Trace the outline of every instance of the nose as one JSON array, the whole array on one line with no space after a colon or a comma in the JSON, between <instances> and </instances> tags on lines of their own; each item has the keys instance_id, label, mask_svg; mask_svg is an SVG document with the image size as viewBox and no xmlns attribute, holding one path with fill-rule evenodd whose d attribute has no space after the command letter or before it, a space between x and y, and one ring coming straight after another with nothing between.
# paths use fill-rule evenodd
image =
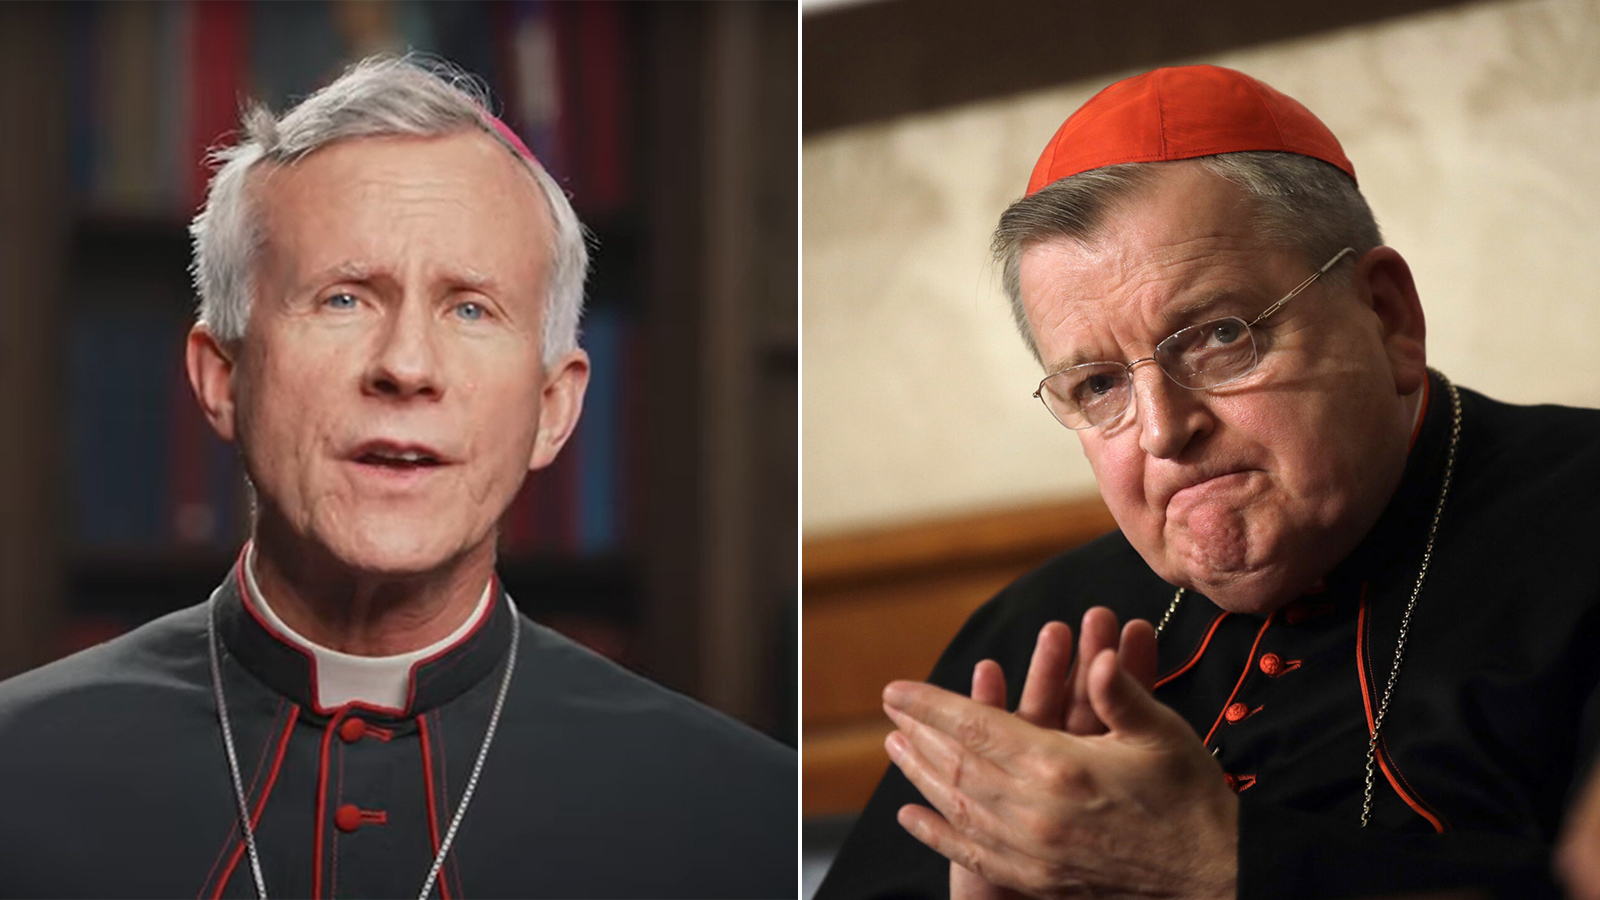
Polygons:
<instances>
[{"instance_id":1,"label":"nose","mask_svg":"<svg viewBox=\"0 0 1600 900\"><path fill-rule=\"evenodd\" d=\"M1137 409L1141 448L1150 456L1165 459L1178 457L1192 444L1212 430L1214 423L1201 391L1190 390L1172 382L1151 359L1149 365L1137 365L1131 375Z\"/></svg>"},{"instance_id":2,"label":"nose","mask_svg":"<svg viewBox=\"0 0 1600 900\"><path fill-rule=\"evenodd\" d=\"M438 399L443 393L439 359L429 313L422 304L403 302L391 308L379 333L363 378L363 390L372 395L405 399L417 397Z\"/></svg>"}]
</instances>

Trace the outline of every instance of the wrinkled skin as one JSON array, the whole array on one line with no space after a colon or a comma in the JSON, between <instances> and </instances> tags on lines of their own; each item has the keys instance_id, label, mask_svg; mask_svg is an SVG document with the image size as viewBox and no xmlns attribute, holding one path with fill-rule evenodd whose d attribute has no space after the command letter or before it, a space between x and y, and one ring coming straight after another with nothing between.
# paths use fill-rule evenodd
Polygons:
<instances>
[{"instance_id":1,"label":"wrinkled skin","mask_svg":"<svg viewBox=\"0 0 1600 900\"><path fill-rule=\"evenodd\" d=\"M1179 387L1149 362L1134 368L1135 404L1117 425L1077 432L1104 498L1122 531L1156 573L1175 585L1196 589L1230 612L1265 613L1307 590L1352 550L1375 522L1400 480L1426 374L1422 310L1407 265L1392 249L1380 247L1330 273L1257 328L1264 354L1254 372L1228 385L1201 392ZM1159 340L1186 325L1230 314L1250 321L1314 270L1298 252L1266 246L1253 234L1251 208L1238 188L1191 163L1163 164L1152 185L1111 212L1100 235L1088 245L1064 238L1031 246L1020 258L1022 298L1042 357L1052 372L1081 361L1128 361L1150 356Z\"/></svg>"},{"instance_id":2,"label":"wrinkled skin","mask_svg":"<svg viewBox=\"0 0 1600 900\"><path fill-rule=\"evenodd\" d=\"M1148 691L1156 680L1157 657L1154 629L1145 620L1132 620L1119 631L1116 614L1102 606L1087 610L1082 622L1075 657L1072 628L1060 622L1051 622L1041 629L1030 664L1016 715L1030 724L1075 735L1104 734L1108 729L1095 713L1088 699L1088 666L1075 666L1075 660L1092 660L1106 648L1117 652L1118 664ZM950 893L953 900L1005 900L1024 895L991 883L953 861L950 867ZM1007 694L1003 670L992 660L983 660L974 668L971 699L997 709L1004 709Z\"/></svg>"},{"instance_id":3,"label":"wrinkled skin","mask_svg":"<svg viewBox=\"0 0 1600 900\"><path fill-rule=\"evenodd\" d=\"M244 339L224 345L200 325L190 333L187 364L196 393L217 434L238 442L258 499L253 537L261 586L286 624L317 643L358 654L387 655L427 645L449 633L469 615L493 571L497 522L528 472L549 465L571 432L580 412L589 363L580 350L554 360L541 359L541 334L553 222L531 174L506 150L481 133L445 136L361 138L333 144L287 167L259 167L250 183L264 226L264 243L256 262L252 311ZM427 453L435 465L375 465L372 453L393 454L409 449Z\"/></svg>"},{"instance_id":4,"label":"wrinkled skin","mask_svg":"<svg viewBox=\"0 0 1600 900\"><path fill-rule=\"evenodd\" d=\"M1317 584L1369 531L1399 483L1426 382L1425 321L1408 266L1395 250L1380 246L1335 269L1256 329L1261 364L1236 382L1203 392L1181 388L1148 362L1133 368L1134 402L1118 422L1077 433L1105 500L1124 534L1154 571L1170 583L1200 591L1225 610L1260 614L1276 609ZM891 758L935 808L905 806L899 820L911 834L951 860L951 895L966 900L1000 900L1008 895L1232 898L1236 885L1238 803L1216 763L1187 723L1152 697L1156 643L1149 623L1119 624L1107 609L1085 615L1074 665L1070 628L1053 622L1042 630L1016 715L1004 713L1004 678L992 660L977 665L970 699L926 685L897 682L885 689L885 709L897 727L885 742ZM1158 341L1182 327L1232 314L1250 322L1322 264L1257 239L1248 202L1238 189L1191 162L1160 164L1150 184L1112 208L1093 240L1054 239L1030 246L1020 258L1020 285L1030 329L1050 372L1094 361L1129 362L1151 356Z\"/></svg>"},{"instance_id":5,"label":"wrinkled skin","mask_svg":"<svg viewBox=\"0 0 1600 900\"><path fill-rule=\"evenodd\" d=\"M1154 634L1148 623L1136 622L1124 629L1121 646L1105 646L1082 666L1087 708L1078 709L1072 697L1080 678L1066 674L1072 635L1062 623L1051 623L1042 631L1017 715L1008 714L988 703L1005 695L992 661L981 662L974 676L976 699L967 699L928 685L897 681L885 689L885 710L898 727L885 742L891 758L938 811L908 804L898 818L911 834L951 860L952 898L1061 897L1232 897L1235 885L1237 798L1224 784L1220 767L1180 716L1154 699L1140 678L1154 679ZM1099 618L1116 634L1115 616L1099 608L1086 615L1083 646L1093 646ZM1060 729L1070 722L1084 731L1080 736Z\"/></svg>"}]
</instances>

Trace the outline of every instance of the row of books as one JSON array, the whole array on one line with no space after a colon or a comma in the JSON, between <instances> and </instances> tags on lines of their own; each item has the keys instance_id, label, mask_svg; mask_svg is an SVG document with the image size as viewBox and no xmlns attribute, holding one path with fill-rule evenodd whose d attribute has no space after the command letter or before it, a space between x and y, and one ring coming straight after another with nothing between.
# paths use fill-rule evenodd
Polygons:
<instances>
[{"instance_id":1,"label":"row of books","mask_svg":"<svg viewBox=\"0 0 1600 900\"><path fill-rule=\"evenodd\" d=\"M68 464L72 492L71 541L80 551L142 552L194 548L226 551L239 546L249 530L249 495L236 449L216 437L193 397L182 365L185 324L168 314L134 307L88 306L71 323L67 358ZM609 304L591 310L585 320L584 343L592 359L592 376L582 419L571 441L553 466L528 478L502 522L502 552L512 556L562 555L601 556L625 551L636 545L637 464L640 441L639 339L630 313Z\"/></svg>"},{"instance_id":2,"label":"row of books","mask_svg":"<svg viewBox=\"0 0 1600 900\"><path fill-rule=\"evenodd\" d=\"M256 98L278 112L334 78L349 63L375 53L416 51L447 59L484 80L498 101L499 110L573 196L581 215L609 215L630 206L632 185L626 153L633 105L629 72L630 7L611 2L539 2L535 0L470 0L436 4L421 0L286 2L235 0L131 1L74 4L68 72L71 107L71 172L81 206L98 214L188 217L200 205L210 172L206 154L236 133L241 98Z\"/></svg>"}]
</instances>

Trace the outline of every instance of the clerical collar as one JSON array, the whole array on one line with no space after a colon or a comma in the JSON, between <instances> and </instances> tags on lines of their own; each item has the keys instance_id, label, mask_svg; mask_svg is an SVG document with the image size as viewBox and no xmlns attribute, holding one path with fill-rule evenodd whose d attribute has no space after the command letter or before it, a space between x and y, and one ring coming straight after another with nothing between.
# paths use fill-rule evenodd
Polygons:
<instances>
[{"instance_id":1,"label":"clerical collar","mask_svg":"<svg viewBox=\"0 0 1600 900\"><path fill-rule=\"evenodd\" d=\"M357 687L352 698L347 677L336 674L330 680L321 671L331 664L333 673L342 671L338 657L367 661L320 647L286 627L254 588L248 547L240 554L231 576L216 594L218 634L228 655L265 685L313 715L329 715L342 704L354 704L381 718L416 716L453 700L482 682L503 664L514 624L497 579L492 579L486 596L457 632L428 648L379 661L385 672L382 697ZM338 685L345 685L342 697Z\"/></svg>"}]
</instances>

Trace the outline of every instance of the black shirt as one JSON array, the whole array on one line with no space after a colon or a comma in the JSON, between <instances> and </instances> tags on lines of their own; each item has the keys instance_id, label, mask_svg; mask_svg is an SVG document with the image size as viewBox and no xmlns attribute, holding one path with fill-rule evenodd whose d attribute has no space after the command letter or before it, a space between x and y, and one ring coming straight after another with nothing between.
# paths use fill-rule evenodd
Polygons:
<instances>
[{"instance_id":1,"label":"black shirt","mask_svg":"<svg viewBox=\"0 0 1600 900\"><path fill-rule=\"evenodd\" d=\"M793 751L697 703L643 680L513 612L498 589L490 613L461 643L413 668L407 709L382 711L355 703L324 710L314 702L312 658L270 632L244 602L237 572L214 595L228 706L268 891L274 896L416 896L478 754L508 655L512 628L521 629L518 659L494 743L433 895L444 897L778 897L796 894L797 765ZM211 688L206 623L212 607L204 603L146 625L134 633L0 684L0 895L36 897L255 896Z\"/></svg>"},{"instance_id":2,"label":"black shirt","mask_svg":"<svg viewBox=\"0 0 1600 900\"><path fill-rule=\"evenodd\" d=\"M1187 593L1160 640L1157 697L1180 713L1216 754L1240 798L1239 897L1349 897L1473 884L1512 898L1553 895L1548 858L1564 809L1600 739L1600 527L1600 412L1551 406L1517 407L1462 389L1463 422L1454 476L1379 745L1371 825L1360 828L1370 716L1379 708L1440 488L1451 420L1448 391L1434 374L1423 421L1401 485L1373 530L1317 590L1268 615L1227 614L1199 594ZM939 661L929 681L965 694L975 662L992 657L1004 666L1014 709L1038 631L1052 619L1075 625L1089 606L1108 605L1122 618L1160 619L1175 591L1149 569L1120 532L1056 558L1010 586L974 614ZM926 803L896 768L890 767L817 894L819 899L948 895L947 862L906 834L893 819L902 803Z\"/></svg>"}]
</instances>

